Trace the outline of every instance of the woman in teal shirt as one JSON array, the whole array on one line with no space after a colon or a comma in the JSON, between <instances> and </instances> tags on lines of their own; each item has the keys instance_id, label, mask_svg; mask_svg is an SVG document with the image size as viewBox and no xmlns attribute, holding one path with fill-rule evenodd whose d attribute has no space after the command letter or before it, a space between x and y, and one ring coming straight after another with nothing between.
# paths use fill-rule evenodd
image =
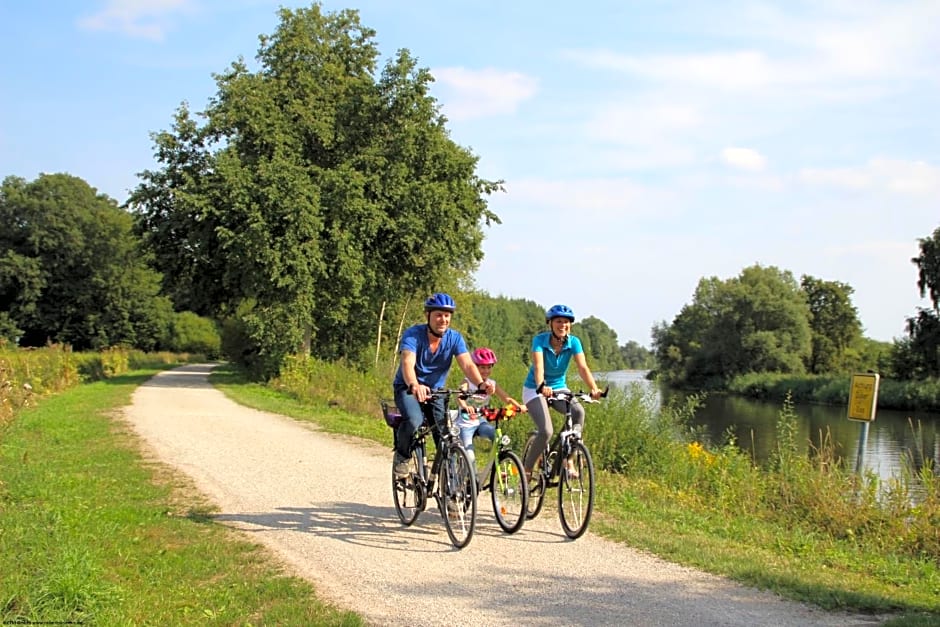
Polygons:
<instances>
[{"instance_id":1,"label":"woman in teal shirt","mask_svg":"<svg viewBox=\"0 0 940 627\"><path fill-rule=\"evenodd\" d=\"M546 311L546 322L549 326L549 331L538 334L533 338L531 348L531 365L523 387L523 400L537 430L534 445L530 447L523 464L530 477L534 464L554 432L547 401L555 391L569 391L566 380L567 369L573 359L582 381L590 390L591 398L600 398L602 392L597 386L592 373L587 364L580 338L569 334L575 318L572 310L567 305L554 305ZM579 402L572 401L571 413L575 430L580 434L583 429L585 412ZM551 406L562 414L567 412L566 402L556 402Z\"/></svg>"}]
</instances>

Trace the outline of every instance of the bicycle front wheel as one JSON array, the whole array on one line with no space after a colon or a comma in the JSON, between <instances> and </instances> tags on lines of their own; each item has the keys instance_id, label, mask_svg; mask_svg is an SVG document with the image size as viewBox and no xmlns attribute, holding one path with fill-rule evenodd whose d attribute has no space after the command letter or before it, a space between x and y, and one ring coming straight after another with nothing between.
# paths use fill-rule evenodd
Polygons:
<instances>
[{"instance_id":1,"label":"bicycle front wheel","mask_svg":"<svg viewBox=\"0 0 940 627\"><path fill-rule=\"evenodd\" d=\"M592 512L595 493L595 479L593 462L587 447L580 441L573 441L571 445L571 449L566 463L562 463L558 493L558 508L560 521L565 534L571 539L577 539L586 532Z\"/></svg>"},{"instance_id":2,"label":"bicycle front wheel","mask_svg":"<svg viewBox=\"0 0 940 627\"><path fill-rule=\"evenodd\" d=\"M498 523L504 532L511 534L520 530L526 518L528 491L522 462L516 453L509 451L500 451L496 465L494 463L490 476L490 492L495 515Z\"/></svg>"},{"instance_id":3,"label":"bicycle front wheel","mask_svg":"<svg viewBox=\"0 0 940 627\"><path fill-rule=\"evenodd\" d=\"M542 473L544 455L539 455L534 463L532 477L528 480L527 487L528 491L526 505L526 519L534 519L540 512L542 508L547 487L546 481ZM534 435L531 435L528 440L525 446L522 459L526 459L530 448L534 445Z\"/></svg>"},{"instance_id":4,"label":"bicycle front wheel","mask_svg":"<svg viewBox=\"0 0 940 627\"><path fill-rule=\"evenodd\" d=\"M477 502L477 495L475 469L466 452L460 445L452 444L446 450L446 459L442 460L439 473L440 508L447 532L453 545L458 548L464 548L470 541L474 532Z\"/></svg>"}]
</instances>

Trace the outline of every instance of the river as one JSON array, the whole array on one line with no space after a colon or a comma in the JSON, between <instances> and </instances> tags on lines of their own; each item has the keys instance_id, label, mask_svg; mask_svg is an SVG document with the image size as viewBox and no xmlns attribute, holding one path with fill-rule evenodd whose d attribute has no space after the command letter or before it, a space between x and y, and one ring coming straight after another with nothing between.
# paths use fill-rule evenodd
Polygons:
<instances>
[{"instance_id":1,"label":"river","mask_svg":"<svg viewBox=\"0 0 940 627\"><path fill-rule=\"evenodd\" d=\"M940 467L940 414L928 412L910 412L878 408L874 421L870 423L861 458L862 466L883 478L898 477L902 472L908 459L911 463L906 467L920 470L929 460L936 473ZM767 462L776 446L776 426L783 402L763 402L739 397L714 395L707 398L703 407L697 410L693 425L703 427L713 443L723 442L729 429L733 428L740 448L750 453L758 463ZM857 468L864 423L847 419L847 407L796 403L794 410L798 418L798 441L805 442L808 449L819 446L821 438L830 437L836 451L846 462L849 468ZM646 371L624 371L597 373L597 378L621 387L637 386L644 391L651 390L655 384L645 379ZM655 390L657 402L676 393L662 390Z\"/></svg>"}]
</instances>

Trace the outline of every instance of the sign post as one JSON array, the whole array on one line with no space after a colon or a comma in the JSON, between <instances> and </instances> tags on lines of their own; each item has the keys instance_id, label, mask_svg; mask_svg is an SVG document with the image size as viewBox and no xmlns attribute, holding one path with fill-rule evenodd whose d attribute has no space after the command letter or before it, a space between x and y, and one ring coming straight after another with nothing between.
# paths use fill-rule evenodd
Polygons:
<instances>
[{"instance_id":1,"label":"sign post","mask_svg":"<svg viewBox=\"0 0 940 627\"><path fill-rule=\"evenodd\" d=\"M853 374L851 378L848 406L848 419L861 422L862 426L857 455L856 472L860 474L863 468L864 453L866 448L869 428L870 423L875 419L880 376L876 373Z\"/></svg>"}]
</instances>

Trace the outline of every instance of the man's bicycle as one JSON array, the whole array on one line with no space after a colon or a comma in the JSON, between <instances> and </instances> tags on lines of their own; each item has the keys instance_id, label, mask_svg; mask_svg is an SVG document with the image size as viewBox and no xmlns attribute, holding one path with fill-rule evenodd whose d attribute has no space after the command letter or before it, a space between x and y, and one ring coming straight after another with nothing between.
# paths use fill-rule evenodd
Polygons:
<instances>
[{"instance_id":1,"label":"man's bicycle","mask_svg":"<svg viewBox=\"0 0 940 627\"><path fill-rule=\"evenodd\" d=\"M416 432L411 447L410 473L404 478L393 477L392 484L395 507L401 522L409 527L426 508L429 497L433 496L444 521L447 532L453 545L458 548L464 548L470 541L474 531L477 503L475 470L459 439L459 429L454 425L450 402L451 396L464 394L461 390L439 389L432 391L431 399L445 398L444 424L440 427L427 419ZM392 427L397 439L397 426L404 419L393 401L381 401L382 410L387 424ZM429 460L426 442L427 436L438 433L438 446L433 460Z\"/></svg>"},{"instance_id":2,"label":"man's bicycle","mask_svg":"<svg viewBox=\"0 0 940 627\"><path fill-rule=\"evenodd\" d=\"M534 465L527 507L527 518L534 518L541 511L547 488L558 487L558 513L562 528L569 538L576 539L585 533L593 510L595 491L595 471L592 458L579 433L573 427L571 408L572 402L598 403L584 392L557 391L547 399L550 406L560 402L565 404L565 421L561 431L555 433ZM524 460L534 442L536 432L532 432L526 444L523 455ZM602 396L606 396L609 390L605 390Z\"/></svg>"},{"instance_id":3,"label":"man's bicycle","mask_svg":"<svg viewBox=\"0 0 940 627\"><path fill-rule=\"evenodd\" d=\"M528 489L522 461L510 447L510 437L502 432L501 423L519 414L511 404L505 407L495 408L483 407L478 410L486 420L494 423L495 433L487 464L479 474L479 491L489 490L496 520L505 533L511 534L520 530L525 522L528 499Z\"/></svg>"}]
</instances>

